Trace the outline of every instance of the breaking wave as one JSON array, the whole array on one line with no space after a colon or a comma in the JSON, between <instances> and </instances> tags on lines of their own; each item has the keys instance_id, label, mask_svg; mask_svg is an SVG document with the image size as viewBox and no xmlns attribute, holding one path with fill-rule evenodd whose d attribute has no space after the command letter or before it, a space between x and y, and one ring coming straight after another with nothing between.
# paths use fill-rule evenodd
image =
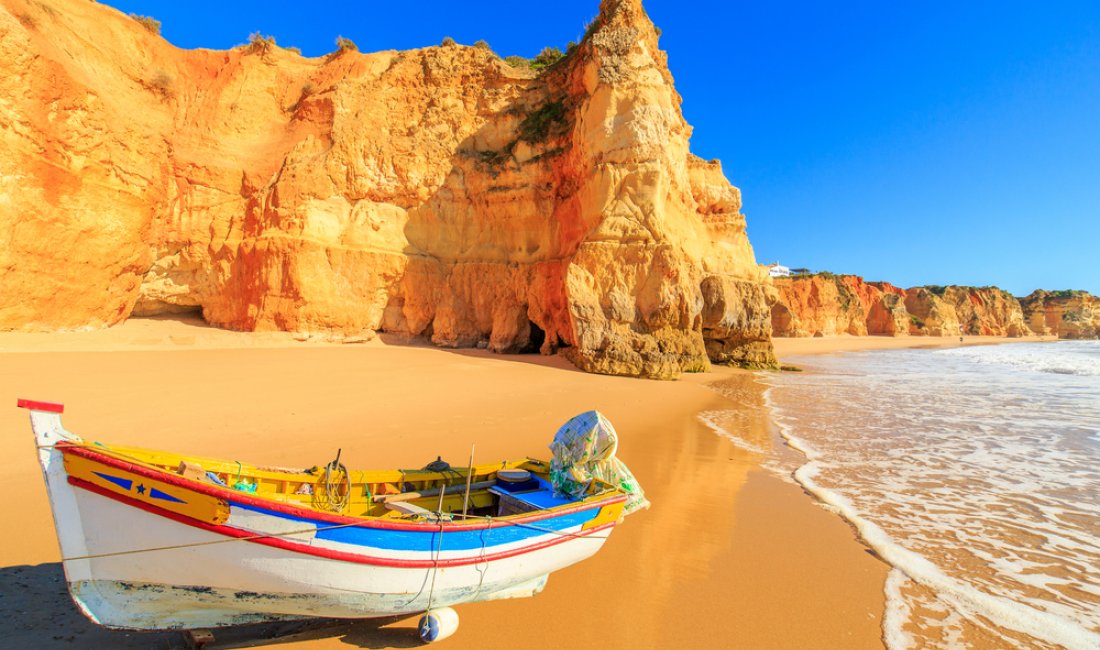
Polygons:
<instances>
[{"instance_id":1,"label":"breaking wave","mask_svg":"<svg viewBox=\"0 0 1100 650\"><path fill-rule=\"evenodd\" d=\"M797 363L814 372L769 374L766 399L783 437L807 459L794 473L796 481L855 526L866 543L894 567L885 586L887 601L883 636L890 648L992 645L1081 648L1100 648L1100 387L1100 341L975 347L936 352L905 350L798 359Z\"/></svg>"},{"instance_id":2,"label":"breaking wave","mask_svg":"<svg viewBox=\"0 0 1100 650\"><path fill-rule=\"evenodd\" d=\"M934 354L966 359L978 364L992 365L1026 371L1096 377L1100 376L1100 346L1094 341L1061 341L1045 344L1026 343L985 346L963 347L936 351Z\"/></svg>"}]
</instances>

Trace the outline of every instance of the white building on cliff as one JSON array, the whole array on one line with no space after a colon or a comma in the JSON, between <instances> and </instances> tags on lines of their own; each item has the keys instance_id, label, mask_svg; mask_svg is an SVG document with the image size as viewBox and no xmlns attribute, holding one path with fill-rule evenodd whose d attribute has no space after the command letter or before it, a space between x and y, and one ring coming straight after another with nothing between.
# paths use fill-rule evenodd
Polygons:
<instances>
[{"instance_id":1,"label":"white building on cliff","mask_svg":"<svg viewBox=\"0 0 1100 650\"><path fill-rule=\"evenodd\" d=\"M788 267L782 266L777 262L768 266L770 277L791 277L791 271Z\"/></svg>"}]
</instances>

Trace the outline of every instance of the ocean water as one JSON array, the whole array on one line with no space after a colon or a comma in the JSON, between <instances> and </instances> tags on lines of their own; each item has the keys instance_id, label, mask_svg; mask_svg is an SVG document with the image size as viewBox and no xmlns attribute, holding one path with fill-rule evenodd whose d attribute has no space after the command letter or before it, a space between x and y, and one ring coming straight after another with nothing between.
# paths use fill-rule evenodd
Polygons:
<instances>
[{"instance_id":1,"label":"ocean water","mask_svg":"<svg viewBox=\"0 0 1100 650\"><path fill-rule=\"evenodd\" d=\"M774 458L764 464L791 477L853 525L863 539L892 568L884 588L888 600L883 635L889 648L1100 648L1100 341L1066 341L927 350L878 351L791 359L807 373L761 373L768 408L788 445L802 453L783 462ZM743 448L761 449L760 441L744 441Z\"/></svg>"}]
</instances>

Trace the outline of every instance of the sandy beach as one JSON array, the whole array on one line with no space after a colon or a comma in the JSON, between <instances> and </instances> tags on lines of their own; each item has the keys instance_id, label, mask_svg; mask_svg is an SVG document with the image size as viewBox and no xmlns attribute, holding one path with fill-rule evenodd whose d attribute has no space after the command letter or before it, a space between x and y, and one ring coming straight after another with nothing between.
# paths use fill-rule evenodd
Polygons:
<instances>
[{"instance_id":1,"label":"sandy beach","mask_svg":"<svg viewBox=\"0 0 1100 650\"><path fill-rule=\"evenodd\" d=\"M0 333L0 392L13 406L3 411L0 451L8 461L0 485L22 530L0 542L0 611L10 622L5 643L20 647L178 647L183 641L177 633L135 634L102 630L84 619L66 595L47 498L34 455L25 411L13 408L17 396L65 402L67 428L93 439L288 466L323 464L341 447L346 461L362 467L415 467L441 456L459 465L476 442L479 461L527 455L544 456L556 426L578 412L597 407L615 423L622 437L621 454L647 490L653 509L626 520L598 556L553 575L545 592L534 598L459 607L461 629L448 643L453 648L509 648L539 620L539 630L558 633L573 647L697 647L850 648L879 647L885 565L870 555L841 520L813 502L798 487L761 469L760 456L738 448L703 425L695 414L716 408L741 410L746 429L737 433L765 448L775 440L753 374L725 369L669 383L583 374L556 357L498 355L371 342L355 346L296 341L283 334L240 334L203 327L200 322L137 319L110 330L48 335ZM396 621L326 622L220 630L218 647L406 647L416 645L413 618ZM736 404L707 386L728 381L742 398Z\"/></svg>"},{"instance_id":2,"label":"sandy beach","mask_svg":"<svg viewBox=\"0 0 1100 650\"><path fill-rule=\"evenodd\" d=\"M950 7L792 12L781 6L685 5L628 0L427 13L397 2L352 12L278 5L0 0L0 452L7 532L0 541L0 648L183 648L196 643L189 630L117 631L97 625L193 625L423 609L443 614L432 627L449 636L453 602L528 593L548 582L535 597L454 605L462 622L445 647L461 649L846 649L1051 647L1100 650L1100 300L1095 258L1095 86L1087 83L1100 47L1100 3L1073 3L1042 15ZM502 471L551 456L549 446L564 422L597 409L619 430L618 456L633 472L652 507L620 521L613 477L570 506L542 480ZM317 618L215 628L213 648L414 648L421 614L380 620ZM62 555L40 461L47 468L65 540ZM723 65L713 65L712 43L729 43L729 24L740 29ZM931 336L965 332L1043 336Z\"/></svg>"}]
</instances>

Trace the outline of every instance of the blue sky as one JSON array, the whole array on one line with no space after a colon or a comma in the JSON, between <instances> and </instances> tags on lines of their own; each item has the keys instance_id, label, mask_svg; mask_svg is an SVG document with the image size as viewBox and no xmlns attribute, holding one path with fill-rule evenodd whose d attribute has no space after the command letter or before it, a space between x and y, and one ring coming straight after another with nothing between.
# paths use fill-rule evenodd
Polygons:
<instances>
[{"instance_id":1,"label":"blue sky","mask_svg":"<svg viewBox=\"0 0 1100 650\"><path fill-rule=\"evenodd\" d=\"M998 285L1021 296L1036 288L1100 290L1100 2L705 2L650 0L644 4L660 29L687 120L695 128L691 149L703 158L721 158L727 177L742 190L750 237L760 261L856 274L901 285L940 284ZM331 51L337 34L350 37L365 51L433 46L449 35L465 45L484 38L499 54L535 55L542 47L577 40L598 9L597 0L545 3L483 2L335 2L297 3L195 0L177 3L118 1L107 4L162 20L162 35L180 47L230 48L257 30L314 57Z\"/></svg>"}]
</instances>

